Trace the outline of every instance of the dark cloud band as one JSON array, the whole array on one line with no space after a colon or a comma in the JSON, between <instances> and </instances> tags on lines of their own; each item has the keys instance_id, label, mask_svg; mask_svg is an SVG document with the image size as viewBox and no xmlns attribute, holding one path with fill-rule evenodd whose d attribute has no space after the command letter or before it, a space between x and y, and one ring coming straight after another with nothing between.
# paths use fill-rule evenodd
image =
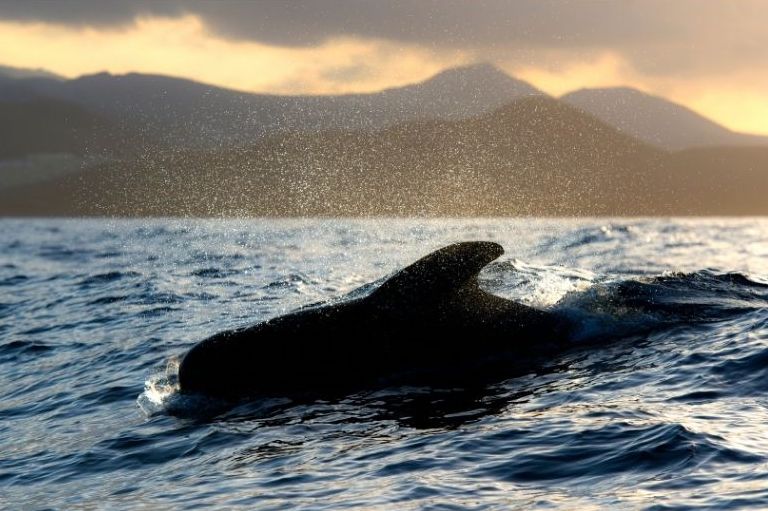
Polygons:
<instances>
[{"instance_id":1,"label":"dark cloud band","mask_svg":"<svg viewBox=\"0 0 768 511\"><path fill-rule=\"evenodd\" d=\"M0 0L0 18L21 20L36 20L79 25L112 25L129 23L141 15L176 16L186 13L197 14L219 33L232 37L288 45L313 45L334 36L353 35L422 43L463 46L468 45L517 42L551 46L566 45L601 45L619 41L625 42L670 36L679 32L680 25L692 12L687 6L704 5L706 1L678 0L674 2L654 0L626 0L619 2L599 0L474 0L305 0L301 1L281 0L246 1L240 0L196 0L134 1L86 0L26 1Z\"/></svg>"},{"instance_id":2,"label":"dark cloud band","mask_svg":"<svg viewBox=\"0 0 768 511\"><path fill-rule=\"evenodd\" d=\"M178 16L191 13L200 16L211 30L223 37L286 46L312 46L338 36L377 38L432 47L472 50L517 51L523 49L613 50L625 55L639 70L652 73L685 72L697 69L732 69L747 65L768 65L768 32L753 20L768 20L768 0L621 0L389 0L167 0L163 1L85 0L0 0L0 18L27 21L37 20L75 25L104 26L126 24L141 16ZM745 52L744 47L758 47L759 52Z\"/></svg>"}]
</instances>

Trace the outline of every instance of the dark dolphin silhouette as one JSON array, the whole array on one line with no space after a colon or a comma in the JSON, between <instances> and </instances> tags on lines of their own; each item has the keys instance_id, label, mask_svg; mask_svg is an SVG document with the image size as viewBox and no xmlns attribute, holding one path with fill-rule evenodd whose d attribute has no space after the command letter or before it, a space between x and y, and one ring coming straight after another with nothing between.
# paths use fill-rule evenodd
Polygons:
<instances>
[{"instance_id":1,"label":"dark dolphin silhouette","mask_svg":"<svg viewBox=\"0 0 768 511\"><path fill-rule=\"evenodd\" d=\"M461 242L439 249L398 272L365 297L322 306L312 306L245 328L219 333L197 344L184 357L179 368L180 391L230 398L259 395L285 395L390 384L432 384L471 380L504 371L560 350L566 345L566 326L562 320L550 313L490 294L478 288L477 276L483 267L503 254L503 248L494 242Z\"/></svg>"}]
</instances>

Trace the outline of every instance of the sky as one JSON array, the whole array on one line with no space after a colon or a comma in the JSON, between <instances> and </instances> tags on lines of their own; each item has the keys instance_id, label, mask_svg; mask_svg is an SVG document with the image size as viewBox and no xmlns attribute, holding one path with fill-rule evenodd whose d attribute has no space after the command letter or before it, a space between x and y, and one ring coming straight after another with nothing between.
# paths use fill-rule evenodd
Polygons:
<instances>
[{"instance_id":1,"label":"sky","mask_svg":"<svg viewBox=\"0 0 768 511\"><path fill-rule=\"evenodd\" d=\"M131 72L167 74L246 91L285 94L329 94L373 91L423 80L447 67L487 61L555 96L584 87L629 86L679 102L732 129L768 135L768 0L261 0L119 0L0 0L0 65L45 69L69 78L104 71L117 74Z\"/></svg>"}]
</instances>

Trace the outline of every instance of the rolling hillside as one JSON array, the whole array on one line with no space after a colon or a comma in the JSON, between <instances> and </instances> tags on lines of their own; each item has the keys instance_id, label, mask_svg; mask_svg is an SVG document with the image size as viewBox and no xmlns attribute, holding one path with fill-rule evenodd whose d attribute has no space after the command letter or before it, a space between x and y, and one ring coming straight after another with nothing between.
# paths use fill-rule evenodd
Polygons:
<instances>
[{"instance_id":1,"label":"rolling hillside","mask_svg":"<svg viewBox=\"0 0 768 511\"><path fill-rule=\"evenodd\" d=\"M13 169L13 187L0 191L0 215L234 216L375 215L631 215L768 214L768 147L701 147L672 152L658 146L687 146L694 139L720 143L738 136L679 106L632 91L619 90L611 97L626 109L609 123L583 105L608 105L602 93L579 92L557 101L485 64L444 72L425 82L374 94L330 97L283 97L245 94L167 77L97 75L63 82L46 78L0 79L0 107L0 127L6 135L0 144L0 160L45 155L102 156L98 165L68 175L47 168L35 175L23 165ZM661 140L647 140L663 128L672 131ZM629 134L639 126L647 130L642 137Z\"/></svg>"},{"instance_id":2,"label":"rolling hillside","mask_svg":"<svg viewBox=\"0 0 768 511\"><path fill-rule=\"evenodd\" d=\"M757 145L768 146L768 137L734 132L683 106L657 96L650 95L634 89L619 87L620 88L584 89L564 95L561 100L579 108L629 135L662 148L673 150L710 146L750 146Z\"/></svg>"},{"instance_id":3,"label":"rolling hillside","mask_svg":"<svg viewBox=\"0 0 768 511\"><path fill-rule=\"evenodd\" d=\"M114 133L114 125L105 117L91 112L73 103L43 98L16 102L0 101L0 128L2 128L2 138L0 142L0 160L18 158L40 153L65 153L77 155L83 155L114 144L107 134Z\"/></svg>"},{"instance_id":4,"label":"rolling hillside","mask_svg":"<svg viewBox=\"0 0 768 511\"><path fill-rule=\"evenodd\" d=\"M480 64L445 71L423 82L369 94L354 94L335 96L283 96L245 93L166 76L137 74L113 75L102 73L65 81L37 77L13 80L0 77L0 101L25 101L42 97L75 104L87 110L114 119L123 131L131 131L146 144L165 147L212 147L249 144L256 138L286 131L319 131L331 129L371 130L417 119L461 119L489 111L518 98L541 93L526 83L512 78L490 65Z\"/></svg>"},{"instance_id":5,"label":"rolling hillside","mask_svg":"<svg viewBox=\"0 0 768 511\"><path fill-rule=\"evenodd\" d=\"M292 133L270 137L242 150L171 152L161 157L105 167L44 186L24 190L25 197L37 197L37 207L29 201L5 201L5 214L25 208L30 212L44 205L46 213L114 215L415 215L559 215L642 214L653 206L653 184L667 154L631 138L572 107L547 97L519 99L487 115L454 121L425 121L405 123L374 132L337 130L318 133Z\"/></svg>"}]
</instances>

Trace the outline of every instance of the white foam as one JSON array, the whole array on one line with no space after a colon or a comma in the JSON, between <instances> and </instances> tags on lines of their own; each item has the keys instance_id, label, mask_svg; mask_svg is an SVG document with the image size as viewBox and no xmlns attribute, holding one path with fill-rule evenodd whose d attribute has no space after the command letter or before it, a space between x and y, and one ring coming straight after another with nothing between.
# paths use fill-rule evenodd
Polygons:
<instances>
[{"instance_id":1,"label":"white foam","mask_svg":"<svg viewBox=\"0 0 768 511\"><path fill-rule=\"evenodd\" d=\"M145 415L149 417L166 411L167 406L174 396L178 394L179 389L178 380L179 359L175 357L168 360L164 371L149 376L144 385L144 390L137 399L137 403Z\"/></svg>"}]
</instances>

